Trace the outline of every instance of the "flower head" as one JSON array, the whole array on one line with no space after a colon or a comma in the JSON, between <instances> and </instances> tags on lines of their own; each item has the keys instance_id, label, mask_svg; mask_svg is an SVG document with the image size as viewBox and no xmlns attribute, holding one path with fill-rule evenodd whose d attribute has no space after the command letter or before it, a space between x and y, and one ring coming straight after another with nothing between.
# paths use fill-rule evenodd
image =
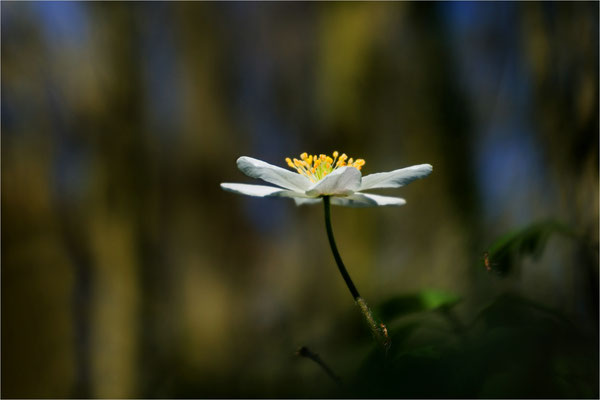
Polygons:
<instances>
[{"instance_id":1,"label":"flower head","mask_svg":"<svg viewBox=\"0 0 600 400\"><path fill-rule=\"evenodd\" d=\"M360 170L366 164L363 159L354 159L334 151L332 157L321 154L319 156L302 153L299 159L286 158L287 165L297 172L290 171L247 156L240 157L237 161L238 168L249 177L261 179L278 187L269 186L229 183L222 183L221 187L225 190L240 194L259 197L292 197L298 205L320 202L322 197L327 196L331 197L331 204L343 206L358 207L363 207L393 205L400 206L407 202L402 198L362 193L363 190L386 188L397 188L405 185L416 179L425 177L431 173L433 167L428 164L417 165L388 172L378 173L362 176Z\"/></svg>"}]
</instances>

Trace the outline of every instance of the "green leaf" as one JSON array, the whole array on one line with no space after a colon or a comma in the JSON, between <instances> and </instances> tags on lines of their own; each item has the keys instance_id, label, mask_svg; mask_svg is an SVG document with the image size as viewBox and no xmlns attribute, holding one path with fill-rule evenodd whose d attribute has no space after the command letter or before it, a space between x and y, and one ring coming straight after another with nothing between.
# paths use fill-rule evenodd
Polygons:
<instances>
[{"instance_id":1,"label":"green leaf","mask_svg":"<svg viewBox=\"0 0 600 400\"><path fill-rule=\"evenodd\" d=\"M504 235L495 241L484 255L484 265L490 270L492 270L501 275L505 275L513 271L523 257L530 256L537 258L541 255L551 235L557 233L572 237L575 236L569 228L559 222L551 220L534 223L528 226Z\"/></svg>"},{"instance_id":2,"label":"green leaf","mask_svg":"<svg viewBox=\"0 0 600 400\"><path fill-rule=\"evenodd\" d=\"M424 290L414 294L408 294L395 296L383 302L378 308L378 312L383 320L387 320L411 313L435 310L442 308L449 308L460 301L460 297L443 291L435 290Z\"/></svg>"},{"instance_id":3,"label":"green leaf","mask_svg":"<svg viewBox=\"0 0 600 400\"><path fill-rule=\"evenodd\" d=\"M561 313L554 309L537 302L515 294L506 293L498 297L486 307L482 309L475 319L475 323L480 321L485 323L488 329L499 327L504 327L515 326L522 327L528 325L539 325L541 324L556 333L557 326L562 326L569 329L574 329L571 322ZM546 326L551 323L550 327Z\"/></svg>"}]
</instances>

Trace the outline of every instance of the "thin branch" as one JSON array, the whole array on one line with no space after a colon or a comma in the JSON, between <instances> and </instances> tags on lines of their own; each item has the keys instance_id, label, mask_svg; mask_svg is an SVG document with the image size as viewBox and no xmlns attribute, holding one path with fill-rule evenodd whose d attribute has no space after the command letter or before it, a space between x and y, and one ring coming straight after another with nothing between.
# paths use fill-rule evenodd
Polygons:
<instances>
[{"instance_id":1,"label":"thin branch","mask_svg":"<svg viewBox=\"0 0 600 400\"><path fill-rule=\"evenodd\" d=\"M341 385L341 378L335 374L327 364L322 360L318 354L311 352L307 347L303 346L296 352L296 355L310 359L319 365L325 372L328 376L338 384Z\"/></svg>"}]
</instances>

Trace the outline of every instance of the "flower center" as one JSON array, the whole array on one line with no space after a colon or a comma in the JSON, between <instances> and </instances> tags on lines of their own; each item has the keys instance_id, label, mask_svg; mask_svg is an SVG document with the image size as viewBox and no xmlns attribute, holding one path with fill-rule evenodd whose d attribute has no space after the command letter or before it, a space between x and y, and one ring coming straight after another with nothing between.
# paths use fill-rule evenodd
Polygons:
<instances>
[{"instance_id":1,"label":"flower center","mask_svg":"<svg viewBox=\"0 0 600 400\"><path fill-rule=\"evenodd\" d=\"M340 154L335 150L332 157L322 154L318 156L314 155L309 155L305 152L300 155L300 159L293 158L293 160L288 157L285 160L290 168L294 169L299 173L309 178L312 183L317 182L330 173L340 167L347 166L357 168L359 171L366 162L362 159L353 160L355 159L349 157L345 154L338 155Z\"/></svg>"}]
</instances>

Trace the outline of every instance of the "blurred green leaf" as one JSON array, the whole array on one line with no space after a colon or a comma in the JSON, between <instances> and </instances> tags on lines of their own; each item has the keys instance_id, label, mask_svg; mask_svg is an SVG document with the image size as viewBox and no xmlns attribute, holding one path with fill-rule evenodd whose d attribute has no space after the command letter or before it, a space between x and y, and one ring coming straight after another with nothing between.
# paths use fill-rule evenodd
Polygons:
<instances>
[{"instance_id":1,"label":"blurred green leaf","mask_svg":"<svg viewBox=\"0 0 600 400\"><path fill-rule=\"evenodd\" d=\"M452 335L420 335L427 330L414 331L428 324L424 321L405 323L390 330L393 346L385 353L375 346L361 365L348 388L353 397L435 398L516 398L597 397L597 368L589 354L597 354L597 339L580 331L558 311L515 294L505 294L496 298L480 312L476 320L465 325L466 340L458 340ZM407 300L403 310L447 310L453 296L438 292L426 291L415 295L395 297ZM439 300L428 303L422 299L429 296ZM419 338L415 342L407 338Z\"/></svg>"},{"instance_id":2,"label":"blurred green leaf","mask_svg":"<svg viewBox=\"0 0 600 400\"><path fill-rule=\"evenodd\" d=\"M541 255L549 238L552 234L559 233L571 237L575 236L571 229L561 223L554 220L549 220L534 223L524 228L503 235L490 246L488 251L484 255L484 263L487 268L496 272L501 275L505 275L513 271L515 266L519 263L522 257L529 256L537 258Z\"/></svg>"},{"instance_id":3,"label":"blurred green leaf","mask_svg":"<svg viewBox=\"0 0 600 400\"><path fill-rule=\"evenodd\" d=\"M385 320L390 320L397 317L411 313L435 310L442 308L449 308L460 301L460 297L443 291L435 290L424 290L414 294L406 294L393 297L383 302L378 308L379 315Z\"/></svg>"},{"instance_id":4,"label":"blurred green leaf","mask_svg":"<svg viewBox=\"0 0 600 400\"><path fill-rule=\"evenodd\" d=\"M474 320L475 323L481 321L485 323L487 328L514 326L520 326L544 323L544 324L551 323L554 328L559 324L570 329L574 328L569 320L560 313L559 311L518 295L509 293L501 295L497 298L489 305L482 310Z\"/></svg>"}]
</instances>

